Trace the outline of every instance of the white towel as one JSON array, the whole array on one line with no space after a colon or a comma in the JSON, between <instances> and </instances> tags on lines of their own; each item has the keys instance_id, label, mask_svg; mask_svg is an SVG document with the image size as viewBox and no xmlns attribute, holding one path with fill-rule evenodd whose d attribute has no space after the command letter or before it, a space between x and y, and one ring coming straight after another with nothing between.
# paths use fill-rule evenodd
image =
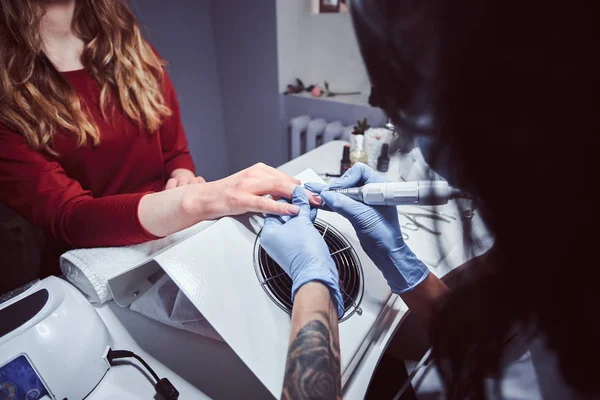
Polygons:
<instances>
[{"instance_id":1,"label":"white towel","mask_svg":"<svg viewBox=\"0 0 600 400\"><path fill-rule=\"evenodd\" d=\"M85 294L91 303L104 303L112 299L111 293L108 286L108 281L112 278L121 274L146 261L160 251L211 225L215 221L205 221L164 238L136 245L120 247L95 248L70 250L61 256L60 265L62 271L70 282Z\"/></svg>"}]
</instances>

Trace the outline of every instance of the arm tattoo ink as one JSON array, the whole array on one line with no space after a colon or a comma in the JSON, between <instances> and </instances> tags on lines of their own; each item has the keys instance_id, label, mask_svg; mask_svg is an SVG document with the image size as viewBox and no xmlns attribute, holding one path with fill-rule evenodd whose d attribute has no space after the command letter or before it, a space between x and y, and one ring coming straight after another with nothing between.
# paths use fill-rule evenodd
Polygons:
<instances>
[{"instance_id":1,"label":"arm tattoo ink","mask_svg":"<svg viewBox=\"0 0 600 400\"><path fill-rule=\"evenodd\" d=\"M341 381L340 364L339 341L336 334L337 330L332 329L330 314L322 313L325 323L319 319L315 319L305 324L298 332L289 349L282 398L287 399L341 399Z\"/></svg>"}]
</instances>

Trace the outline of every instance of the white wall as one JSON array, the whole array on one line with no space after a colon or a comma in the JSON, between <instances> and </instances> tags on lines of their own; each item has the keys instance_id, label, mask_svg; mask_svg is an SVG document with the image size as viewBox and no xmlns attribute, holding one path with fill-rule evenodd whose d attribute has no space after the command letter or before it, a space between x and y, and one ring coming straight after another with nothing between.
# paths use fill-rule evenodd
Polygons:
<instances>
[{"instance_id":1,"label":"white wall","mask_svg":"<svg viewBox=\"0 0 600 400\"><path fill-rule=\"evenodd\" d=\"M312 84L323 85L324 80L329 81L331 91L358 91L369 93L370 85L355 37L349 13L335 14L312 14L311 0L277 0L277 34L279 87L281 92L298 77L307 85Z\"/></svg>"}]
</instances>

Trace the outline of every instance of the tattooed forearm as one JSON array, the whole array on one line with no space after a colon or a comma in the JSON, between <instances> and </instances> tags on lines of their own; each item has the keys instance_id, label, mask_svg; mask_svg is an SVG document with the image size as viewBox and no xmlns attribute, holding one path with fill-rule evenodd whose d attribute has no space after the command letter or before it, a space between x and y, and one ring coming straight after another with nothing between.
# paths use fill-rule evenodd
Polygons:
<instances>
[{"instance_id":1,"label":"tattooed forearm","mask_svg":"<svg viewBox=\"0 0 600 400\"><path fill-rule=\"evenodd\" d=\"M341 384L339 342L337 336L337 318L332 317L331 313L318 312L316 318L309 321L300 329L290 345L284 381L283 399L341 399Z\"/></svg>"}]
</instances>

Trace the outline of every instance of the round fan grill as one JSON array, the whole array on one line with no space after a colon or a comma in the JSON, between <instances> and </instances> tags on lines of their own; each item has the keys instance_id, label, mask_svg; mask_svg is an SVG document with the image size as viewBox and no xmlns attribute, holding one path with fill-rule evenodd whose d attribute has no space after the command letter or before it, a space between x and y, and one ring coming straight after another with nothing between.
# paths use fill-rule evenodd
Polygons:
<instances>
[{"instance_id":1,"label":"round fan grill","mask_svg":"<svg viewBox=\"0 0 600 400\"><path fill-rule=\"evenodd\" d=\"M344 301L345 312L341 321L345 320L355 313L362 314L360 306L364 289L364 282L362 267L356 253L351 245L334 227L317 218L314 224L325 240L339 273L340 287ZM292 310L291 292L292 286L291 279L260 245L258 236L254 245L255 269L259 282L267 294L281 309L290 314Z\"/></svg>"}]
</instances>

